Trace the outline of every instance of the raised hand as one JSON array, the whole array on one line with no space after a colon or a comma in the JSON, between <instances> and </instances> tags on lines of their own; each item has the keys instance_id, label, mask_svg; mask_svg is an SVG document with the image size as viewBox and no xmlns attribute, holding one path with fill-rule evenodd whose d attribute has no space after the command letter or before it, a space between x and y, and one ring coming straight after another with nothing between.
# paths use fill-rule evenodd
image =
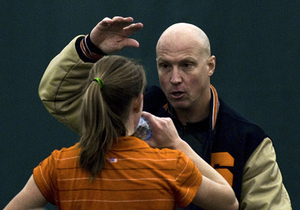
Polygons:
<instances>
[{"instance_id":1,"label":"raised hand","mask_svg":"<svg viewBox=\"0 0 300 210\"><path fill-rule=\"evenodd\" d=\"M133 18L129 17L123 18L125 17L116 16L111 19L107 17L98 23L93 29L90 34L91 41L100 49L107 54L111 54L121 50L125 47L130 47L139 48L139 42L134 39L128 37L144 27L142 23L133 23Z\"/></svg>"}]
</instances>

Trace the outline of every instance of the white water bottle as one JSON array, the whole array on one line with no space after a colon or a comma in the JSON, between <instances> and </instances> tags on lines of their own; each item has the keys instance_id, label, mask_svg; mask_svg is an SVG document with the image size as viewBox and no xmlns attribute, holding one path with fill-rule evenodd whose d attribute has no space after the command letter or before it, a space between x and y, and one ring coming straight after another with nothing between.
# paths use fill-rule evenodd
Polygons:
<instances>
[{"instance_id":1,"label":"white water bottle","mask_svg":"<svg viewBox=\"0 0 300 210\"><path fill-rule=\"evenodd\" d=\"M148 140L150 139L152 135L152 131L148 122L144 117L141 117L137 127L133 135L134 136L143 140Z\"/></svg>"}]
</instances>

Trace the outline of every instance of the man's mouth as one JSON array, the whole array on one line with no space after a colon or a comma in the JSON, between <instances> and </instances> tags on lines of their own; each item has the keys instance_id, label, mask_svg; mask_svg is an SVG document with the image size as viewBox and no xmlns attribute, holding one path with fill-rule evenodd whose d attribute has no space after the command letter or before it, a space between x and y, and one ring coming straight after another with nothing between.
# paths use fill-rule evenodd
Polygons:
<instances>
[{"instance_id":1,"label":"man's mouth","mask_svg":"<svg viewBox=\"0 0 300 210\"><path fill-rule=\"evenodd\" d=\"M171 92L170 96L171 94L172 98L176 99L181 98L184 94L184 92L178 91L173 91L175 92Z\"/></svg>"}]
</instances>

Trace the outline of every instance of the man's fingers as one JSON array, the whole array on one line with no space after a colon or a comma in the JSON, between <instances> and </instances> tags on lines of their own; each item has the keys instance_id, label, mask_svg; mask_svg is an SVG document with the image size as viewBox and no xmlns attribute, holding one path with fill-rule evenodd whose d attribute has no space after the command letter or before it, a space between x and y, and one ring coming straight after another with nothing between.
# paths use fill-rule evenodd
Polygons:
<instances>
[{"instance_id":1,"label":"man's fingers","mask_svg":"<svg viewBox=\"0 0 300 210\"><path fill-rule=\"evenodd\" d=\"M111 24L113 22L111 18L107 17L105 17L102 21L101 20L99 24L103 26L107 26Z\"/></svg>"},{"instance_id":2,"label":"man's fingers","mask_svg":"<svg viewBox=\"0 0 300 210\"><path fill-rule=\"evenodd\" d=\"M129 32L134 33L139 30L143 28L143 24L139 22L140 23L136 23L130 24L130 25L123 28L123 30L127 31L131 31Z\"/></svg>"},{"instance_id":3,"label":"man's fingers","mask_svg":"<svg viewBox=\"0 0 300 210\"><path fill-rule=\"evenodd\" d=\"M113 27L123 28L129 25L133 22L133 18L131 17L127 17L125 18L120 16L116 16L112 18L112 19L108 17L105 17L100 23L101 26L109 26L109 25Z\"/></svg>"},{"instance_id":4,"label":"man's fingers","mask_svg":"<svg viewBox=\"0 0 300 210\"><path fill-rule=\"evenodd\" d=\"M112 22L111 25L124 28L125 27L133 23L133 19L132 17L128 17L124 18L124 17L117 16L112 18Z\"/></svg>"},{"instance_id":5,"label":"man's fingers","mask_svg":"<svg viewBox=\"0 0 300 210\"><path fill-rule=\"evenodd\" d=\"M111 19L115 22L125 22L123 21L128 22L130 22L128 23L133 22L133 18L131 17L127 17L115 16Z\"/></svg>"},{"instance_id":6,"label":"man's fingers","mask_svg":"<svg viewBox=\"0 0 300 210\"><path fill-rule=\"evenodd\" d=\"M138 48L139 46L139 42L134 39L131 39L127 38L126 42L126 46L131 47Z\"/></svg>"}]
</instances>

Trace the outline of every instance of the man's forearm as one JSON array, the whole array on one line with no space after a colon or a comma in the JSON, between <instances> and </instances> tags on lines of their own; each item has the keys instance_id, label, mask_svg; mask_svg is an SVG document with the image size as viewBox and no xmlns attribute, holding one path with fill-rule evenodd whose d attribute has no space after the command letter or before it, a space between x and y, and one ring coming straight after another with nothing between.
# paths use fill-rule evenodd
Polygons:
<instances>
[{"instance_id":1,"label":"man's forearm","mask_svg":"<svg viewBox=\"0 0 300 210\"><path fill-rule=\"evenodd\" d=\"M77 133L80 133L80 126L79 122L81 102L83 93L82 91L85 86L89 72L93 65L93 63L83 62L78 55L75 47L75 43L78 37L76 37L50 62L41 80L39 87L39 95L43 103L51 115Z\"/></svg>"},{"instance_id":2,"label":"man's forearm","mask_svg":"<svg viewBox=\"0 0 300 210\"><path fill-rule=\"evenodd\" d=\"M283 184L282 180L282 176L280 170L276 161L276 156L274 148L272 142L270 138L265 138L249 158L244 167L244 171L242 189L241 199L240 203L241 205L241 209L285 209L287 210L292 209L290 199L288 194Z\"/></svg>"}]
</instances>

